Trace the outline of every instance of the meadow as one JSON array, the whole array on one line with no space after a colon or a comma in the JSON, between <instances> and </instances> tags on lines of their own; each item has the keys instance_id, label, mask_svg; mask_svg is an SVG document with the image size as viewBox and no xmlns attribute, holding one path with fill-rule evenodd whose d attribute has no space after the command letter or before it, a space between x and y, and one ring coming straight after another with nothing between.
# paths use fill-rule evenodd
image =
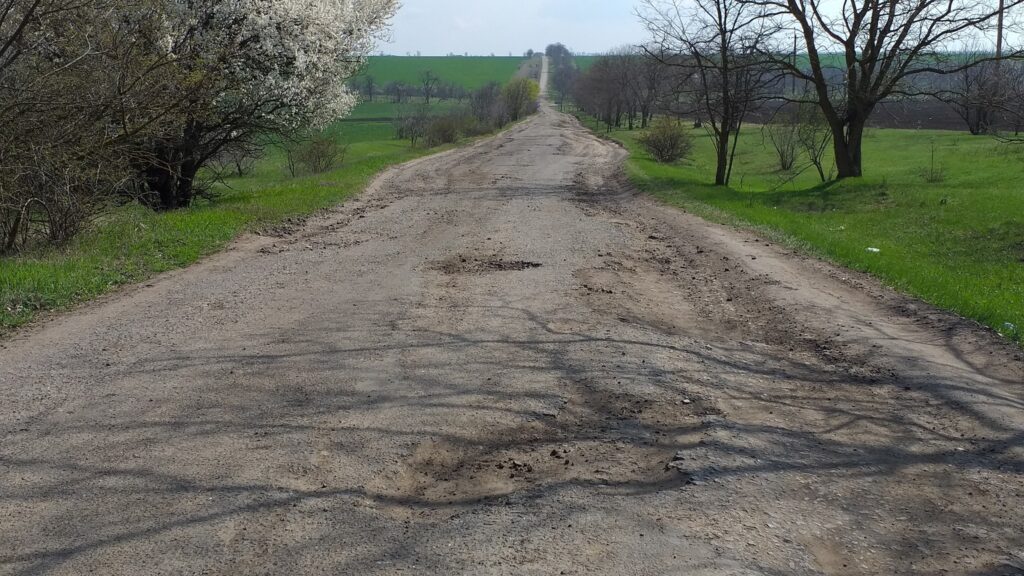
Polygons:
<instances>
[{"instance_id":1,"label":"meadow","mask_svg":"<svg viewBox=\"0 0 1024 576\"><path fill-rule=\"evenodd\" d=\"M1019 342L1024 342L1024 197L1020 185L1024 164L1024 145L1003 144L989 137L949 131L872 129L865 142L865 178L822 184L815 170L798 164L794 172L779 171L773 149L765 143L759 127L749 125L742 133L730 188L711 186L715 166L711 141L703 130L693 129L694 149L691 159L672 165L658 164L635 142L639 132L615 131L609 134L631 150L627 171L637 186L669 204L686 208L712 220L757 228L799 248L849 267L874 274L893 287L980 322Z\"/></svg>"}]
</instances>

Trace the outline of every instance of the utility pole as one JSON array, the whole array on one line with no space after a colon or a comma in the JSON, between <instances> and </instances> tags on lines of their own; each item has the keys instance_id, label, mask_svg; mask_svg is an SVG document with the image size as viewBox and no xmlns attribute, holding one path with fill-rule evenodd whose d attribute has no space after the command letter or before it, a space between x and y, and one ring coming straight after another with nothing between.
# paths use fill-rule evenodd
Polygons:
<instances>
[{"instance_id":1,"label":"utility pole","mask_svg":"<svg viewBox=\"0 0 1024 576\"><path fill-rule=\"evenodd\" d=\"M1004 28L1005 6L1005 0L999 0L999 4L997 16L997 25L996 54L997 62L1001 61L1003 53L1003 36Z\"/></svg>"},{"instance_id":2,"label":"utility pole","mask_svg":"<svg viewBox=\"0 0 1024 576\"><path fill-rule=\"evenodd\" d=\"M1005 6L1005 0L998 0L996 43L996 56L995 67L994 90L994 98L1001 100L1002 77L1003 38L1004 28ZM991 130L996 121L996 112L994 108L989 110L987 122L989 126L986 131Z\"/></svg>"},{"instance_id":3,"label":"utility pole","mask_svg":"<svg viewBox=\"0 0 1024 576\"><path fill-rule=\"evenodd\" d=\"M793 64L794 68L798 68L798 56L797 52L798 42L798 34L794 30L793 41ZM792 83L792 92L795 97L797 89L797 76L793 74ZM1001 2L1004 0L1000 0Z\"/></svg>"}]
</instances>

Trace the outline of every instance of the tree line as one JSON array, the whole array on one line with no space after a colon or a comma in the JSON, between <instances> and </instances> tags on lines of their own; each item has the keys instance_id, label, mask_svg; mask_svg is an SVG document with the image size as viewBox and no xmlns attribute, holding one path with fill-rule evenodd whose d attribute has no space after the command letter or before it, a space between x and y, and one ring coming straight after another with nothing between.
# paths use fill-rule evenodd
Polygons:
<instances>
[{"instance_id":1,"label":"tree line","mask_svg":"<svg viewBox=\"0 0 1024 576\"><path fill-rule=\"evenodd\" d=\"M468 92L467 105L457 107L442 114L433 114L428 102L399 109L395 120L396 136L400 139L408 139L413 147L421 142L429 146L434 146L456 142L460 137L471 137L491 133L536 112L538 108L539 86L534 80L527 78L516 78L503 85L496 82L491 82L476 90Z\"/></svg>"},{"instance_id":2,"label":"tree line","mask_svg":"<svg viewBox=\"0 0 1024 576\"><path fill-rule=\"evenodd\" d=\"M373 74L366 74L356 78L351 84L352 89L360 94L365 101L373 102L382 97L395 104L405 103L415 98L420 98L428 104L434 99L441 101L453 100L460 103L465 101L471 96L471 90L453 81L445 80L431 70L424 70L419 74L416 82L392 81L381 85Z\"/></svg>"},{"instance_id":3,"label":"tree line","mask_svg":"<svg viewBox=\"0 0 1024 576\"><path fill-rule=\"evenodd\" d=\"M1024 68L1019 61L1024 52L1008 46L1008 39L1020 36L1007 14L1024 0L1001 0L998 4L958 0L853 0L839 4L804 0L643 0L637 12L651 37L643 46L618 49L597 61L573 83L572 93L575 104L611 127L646 127L655 113L689 118L709 133L716 152L715 184L728 184L741 127L753 119L767 125L767 139L776 145L783 166L796 151L805 150L824 178L824 169L819 165L824 151L831 148L837 179L863 175L863 140L867 124L884 104L899 101L909 106L929 100L945 102L959 115L972 134L991 134L1009 128L1019 132L1024 110Z\"/></svg>"},{"instance_id":4,"label":"tree line","mask_svg":"<svg viewBox=\"0 0 1024 576\"><path fill-rule=\"evenodd\" d=\"M123 200L135 201L165 211L187 206L202 192L199 173L225 154L264 145L269 138L289 139L323 126L350 111L357 98L343 83L356 73L398 7L396 0L336 0L314 3L299 0L0 0L0 169L0 252L11 252L39 237L58 243L72 237L104 206Z\"/></svg>"}]
</instances>

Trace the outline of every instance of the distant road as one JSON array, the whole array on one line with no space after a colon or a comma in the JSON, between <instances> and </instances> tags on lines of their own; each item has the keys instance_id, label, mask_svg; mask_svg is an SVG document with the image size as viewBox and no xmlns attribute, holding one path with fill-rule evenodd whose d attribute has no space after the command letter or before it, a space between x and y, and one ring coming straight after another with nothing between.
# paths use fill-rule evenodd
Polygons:
<instances>
[{"instance_id":1,"label":"distant road","mask_svg":"<svg viewBox=\"0 0 1024 576\"><path fill-rule=\"evenodd\" d=\"M363 196L295 231L243 240L231 250L0 341L0 574L9 575L521 575L1012 575L1024 549L1024 376L1018 350L969 323L885 289L870 278L795 255L789 249L656 203L632 191L620 173L625 152L548 108L495 138L390 170Z\"/></svg>"},{"instance_id":2,"label":"distant road","mask_svg":"<svg viewBox=\"0 0 1024 576\"><path fill-rule=\"evenodd\" d=\"M540 77L540 95L546 98L548 92L549 74L549 59L545 54L542 58L542 67Z\"/></svg>"}]
</instances>

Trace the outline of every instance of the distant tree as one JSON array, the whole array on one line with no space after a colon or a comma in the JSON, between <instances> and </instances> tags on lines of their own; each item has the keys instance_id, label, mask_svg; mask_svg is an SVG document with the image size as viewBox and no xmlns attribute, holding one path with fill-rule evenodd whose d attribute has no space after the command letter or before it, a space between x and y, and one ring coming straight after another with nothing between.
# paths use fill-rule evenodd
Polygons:
<instances>
[{"instance_id":1,"label":"distant tree","mask_svg":"<svg viewBox=\"0 0 1024 576\"><path fill-rule=\"evenodd\" d=\"M470 96L469 107L472 115L483 124L495 128L501 128L509 122L509 115L503 98L501 84L491 82L473 92Z\"/></svg>"},{"instance_id":2,"label":"distant tree","mask_svg":"<svg viewBox=\"0 0 1024 576\"><path fill-rule=\"evenodd\" d=\"M409 88L404 82L398 81L394 81L387 84L384 89L385 93L391 97L392 103L401 104L405 99L408 94Z\"/></svg>"},{"instance_id":3,"label":"distant tree","mask_svg":"<svg viewBox=\"0 0 1024 576\"><path fill-rule=\"evenodd\" d=\"M430 105L431 98L435 93L438 85L442 80L430 70L426 70L421 73L419 78L423 96L426 104Z\"/></svg>"},{"instance_id":4,"label":"distant tree","mask_svg":"<svg viewBox=\"0 0 1024 576\"><path fill-rule=\"evenodd\" d=\"M502 97L510 120L514 122L528 115L536 110L537 102L539 95L539 86L535 81L525 78L519 78L508 83L502 91Z\"/></svg>"},{"instance_id":5,"label":"distant tree","mask_svg":"<svg viewBox=\"0 0 1024 576\"><path fill-rule=\"evenodd\" d=\"M618 89L620 85L616 80L616 73L618 69L610 57L606 56L596 60L585 73L581 74L573 86L573 98L576 104L588 114L603 122L609 130L621 125L624 94Z\"/></svg>"},{"instance_id":6,"label":"distant tree","mask_svg":"<svg viewBox=\"0 0 1024 576\"><path fill-rule=\"evenodd\" d=\"M935 95L941 100L947 103L963 121L972 135L985 134L995 130L996 116L998 110L1004 107L1009 96L1009 83L1004 80L1000 62L984 61L988 51L981 48L975 43L971 43L958 51L965 60L981 61L978 65L961 69L946 76L942 76L933 80L942 87L935 89ZM956 61L945 65L959 66Z\"/></svg>"},{"instance_id":7,"label":"distant tree","mask_svg":"<svg viewBox=\"0 0 1024 576\"><path fill-rule=\"evenodd\" d=\"M368 101L373 102L375 94L377 90L377 85L375 77L372 75L366 75L364 79L364 88L366 96Z\"/></svg>"},{"instance_id":8,"label":"distant tree","mask_svg":"<svg viewBox=\"0 0 1024 576\"><path fill-rule=\"evenodd\" d=\"M555 43L546 47L545 54L548 58L556 62L559 62L572 59L573 57L572 52L564 45L560 43Z\"/></svg>"},{"instance_id":9,"label":"distant tree","mask_svg":"<svg viewBox=\"0 0 1024 576\"><path fill-rule=\"evenodd\" d=\"M550 74L551 89L554 94L560 110L564 110L565 104L580 74L574 60L568 59L552 62Z\"/></svg>"}]
</instances>

